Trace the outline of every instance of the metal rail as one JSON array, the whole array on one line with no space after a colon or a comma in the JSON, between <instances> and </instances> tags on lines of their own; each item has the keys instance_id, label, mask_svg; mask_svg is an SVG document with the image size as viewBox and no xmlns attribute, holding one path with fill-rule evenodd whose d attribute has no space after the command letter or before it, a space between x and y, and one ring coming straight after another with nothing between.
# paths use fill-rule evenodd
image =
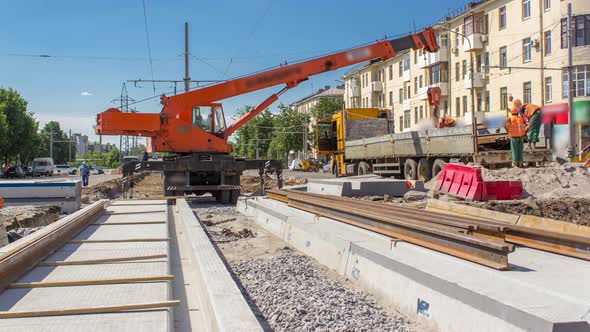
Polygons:
<instances>
[{"instance_id":1,"label":"metal rail","mask_svg":"<svg viewBox=\"0 0 590 332\"><path fill-rule=\"evenodd\" d=\"M303 195L315 199L326 199L328 196L330 201L345 203L352 207L382 212L393 218L403 217L416 223L425 222L457 228L456 231L487 239L496 239L511 243L586 260L590 260L590 238L566 234L529 227L504 223L488 219L469 216L460 216L430 211L388 205L356 199L318 194L297 192L290 190L273 190L267 192L267 197L284 202L290 202L293 195Z\"/></svg>"},{"instance_id":2,"label":"metal rail","mask_svg":"<svg viewBox=\"0 0 590 332\"><path fill-rule=\"evenodd\" d=\"M291 191L274 191L269 191L271 196L283 201L287 198L289 206L304 210L319 215L370 230L385 235L401 239L409 242L499 270L509 270L508 254L514 250L514 245L505 243L501 238L484 238L474 236L470 234L474 227L453 222L450 217L443 223L430 222L427 218L417 217L417 214L396 214L389 211L379 204L371 204L367 205L361 201L353 199L323 195L316 195Z\"/></svg>"}]
</instances>

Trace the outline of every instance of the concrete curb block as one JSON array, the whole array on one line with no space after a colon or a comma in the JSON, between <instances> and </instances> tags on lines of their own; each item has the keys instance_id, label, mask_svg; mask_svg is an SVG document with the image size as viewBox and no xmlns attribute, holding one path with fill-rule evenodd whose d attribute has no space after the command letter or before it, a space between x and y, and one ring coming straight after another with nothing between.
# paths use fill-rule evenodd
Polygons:
<instances>
[{"instance_id":1,"label":"concrete curb block","mask_svg":"<svg viewBox=\"0 0 590 332\"><path fill-rule=\"evenodd\" d=\"M587 291L578 296L560 293L558 286L549 287L555 281L550 277L557 266L578 265L580 261L566 257L549 254L526 248L520 250L520 259L516 261L522 271L496 271L417 246L393 240L384 236L288 207L284 203L260 197L239 200L237 210L254 219L258 224L303 253L314 258L323 265L337 272L362 288L374 294L387 303L441 331L590 331L590 326L581 313L590 309L584 303Z\"/></svg>"},{"instance_id":2,"label":"concrete curb block","mask_svg":"<svg viewBox=\"0 0 590 332\"><path fill-rule=\"evenodd\" d=\"M187 230L187 239L190 244L195 264L198 268L196 272L198 282L196 286L200 297L205 319L207 319L206 326L199 327L199 330L214 331L264 331L236 284L214 246L211 242L200 223L189 206L185 199L176 199L176 207Z\"/></svg>"}]
</instances>

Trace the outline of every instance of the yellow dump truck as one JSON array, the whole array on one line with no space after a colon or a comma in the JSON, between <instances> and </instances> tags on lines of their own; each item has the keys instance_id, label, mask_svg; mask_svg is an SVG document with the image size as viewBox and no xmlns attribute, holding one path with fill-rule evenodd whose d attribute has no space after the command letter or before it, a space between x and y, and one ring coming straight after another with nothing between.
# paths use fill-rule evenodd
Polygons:
<instances>
[{"instance_id":1,"label":"yellow dump truck","mask_svg":"<svg viewBox=\"0 0 590 332\"><path fill-rule=\"evenodd\" d=\"M373 173L382 176L428 181L442 170L444 164L450 161L467 163L473 162L492 168L498 165L511 163L511 157L508 137L504 128L488 128L482 125L478 125L477 136L478 150L475 154L472 126L465 126L446 128L431 128L427 130L398 132L393 128L394 124L388 117L389 111L372 108L356 108L337 112L328 120L318 121L316 128L316 147L319 156L331 161L331 172L339 176L358 175ZM543 148L525 151L525 162L530 164L551 161L551 150Z\"/></svg>"}]
</instances>

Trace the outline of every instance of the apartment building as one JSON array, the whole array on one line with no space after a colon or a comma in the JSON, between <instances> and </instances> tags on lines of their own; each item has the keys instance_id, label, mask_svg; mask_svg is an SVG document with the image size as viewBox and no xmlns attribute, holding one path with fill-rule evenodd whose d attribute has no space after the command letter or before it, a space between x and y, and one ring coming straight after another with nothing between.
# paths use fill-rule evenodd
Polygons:
<instances>
[{"instance_id":1,"label":"apartment building","mask_svg":"<svg viewBox=\"0 0 590 332\"><path fill-rule=\"evenodd\" d=\"M394 131L398 132L418 129L421 123L432 116L432 110L427 101L427 91L429 87L441 87L440 113L470 124L474 108L479 122L485 117L506 115L510 96L540 105L567 103L568 83L566 67L568 58L566 33L567 1L553 0L484 0L467 6L460 12L434 25L440 47L438 52L430 54L419 51L406 51L389 60L372 63L349 73L345 77L345 107L377 107L389 110L394 123ZM574 82L572 89L575 101L590 101L590 0L572 0L573 8L575 41L573 50Z\"/></svg>"},{"instance_id":2,"label":"apartment building","mask_svg":"<svg viewBox=\"0 0 590 332\"><path fill-rule=\"evenodd\" d=\"M323 98L329 98L338 99L342 100L345 90L343 84L334 88L327 86L320 89L316 92L297 101L291 104L290 107L295 110L301 113L310 114L311 109Z\"/></svg>"}]
</instances>

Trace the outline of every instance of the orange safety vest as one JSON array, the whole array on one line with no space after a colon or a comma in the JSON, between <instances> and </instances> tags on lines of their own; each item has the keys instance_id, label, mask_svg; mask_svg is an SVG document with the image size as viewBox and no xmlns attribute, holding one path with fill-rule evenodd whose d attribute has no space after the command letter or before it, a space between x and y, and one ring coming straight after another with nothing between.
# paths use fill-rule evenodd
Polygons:
<instances>
[{"instance_id":1,"label":"orange safety vest","mask_svg":"<svg viewBox=\"0 0 590 332\"><path fill-rule=\"evenodd\" d=\"M525 106L525 116L529 119L538 111L540 110L540 107L536 105L532 104L525 104L522 106Z\"/></svg>"},{"instance_id":2,"label":"orange safety vest","mask_svg":"<svg viewBox=\"0 0 590 332\"><path fill-rule=\"evenodd\" d=\"M511 115L509 119L508 120L507 127L508 133L510 137L521 137L525 136L526 132L526 126L522 117L517 115Z\"/></svg>"}]
</instances>

